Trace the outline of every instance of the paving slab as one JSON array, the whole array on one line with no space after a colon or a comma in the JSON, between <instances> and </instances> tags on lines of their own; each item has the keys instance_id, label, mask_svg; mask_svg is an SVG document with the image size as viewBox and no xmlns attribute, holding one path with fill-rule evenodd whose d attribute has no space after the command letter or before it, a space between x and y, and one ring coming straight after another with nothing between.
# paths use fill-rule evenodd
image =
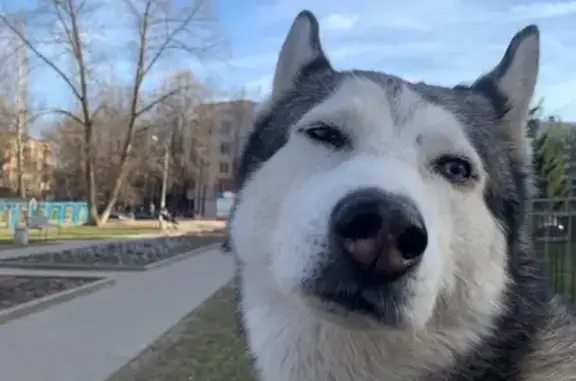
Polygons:
<instances>
[{"instance_id":1,"label":"paving slab","mask_svg":"<svg viewBox=\"0 0 576 381\"><path fill-rule=\"evenodd\" d=\"M118 275L114 285L37 313L0 325L0 379L14 381L103 381L153 342L161 335L231 279L233 274L233 260L228 256L223 256L218 249L210 249L205 253L144 273L129 273Z\"/></svg>"}]
</instances>

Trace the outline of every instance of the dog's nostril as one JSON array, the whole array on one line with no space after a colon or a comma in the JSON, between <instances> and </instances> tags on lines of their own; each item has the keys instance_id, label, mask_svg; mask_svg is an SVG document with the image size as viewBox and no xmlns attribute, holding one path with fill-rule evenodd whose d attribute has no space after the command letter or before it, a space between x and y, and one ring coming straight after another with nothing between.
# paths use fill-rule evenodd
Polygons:
<instances>
[{"instance_id":1,"label":"dog's nostril","mask_svg":"<svg viewBox=\"0 0 576 381\"><path fill-rule=\"evenodd\" d=\"M404 229L402 233L397 238L396 243L396 247L403 258L409 260L422 256L428 244L428 236L426 230L422 228L414 226L411 226Z\"/></svg>"},{"instance_id":2,"label":"dog's nostril","mask_svg":"<svg viewBox=\"0 0 576 381\"><path fill-rule=\"evenodd\" d=\"M365 213L355 214L341 220L336 227L337 232L342 238L355 240L371 238L378 234L382 225L382 216L375 212L371 213Z\"/></svg>"}]
</instances>

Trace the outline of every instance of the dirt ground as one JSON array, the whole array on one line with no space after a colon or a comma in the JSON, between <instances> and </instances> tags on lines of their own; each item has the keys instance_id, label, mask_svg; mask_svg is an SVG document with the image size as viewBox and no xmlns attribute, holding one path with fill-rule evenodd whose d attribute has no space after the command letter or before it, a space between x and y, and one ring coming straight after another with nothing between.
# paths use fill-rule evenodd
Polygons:
<instances>
[{"instance_id":1,"label":"dirt ground","mask_svg":"<svg viewBox=\"0 0 576 381\"><path fill-rule=\"evenodd\" d=\"M84 277L61 277L39 276L28 276L24 275L18 276L0 275L0 310L6 309L60 292L81 286L85 284L99 280L97 277L88 278Z\"/></svg>"}]
</instances>

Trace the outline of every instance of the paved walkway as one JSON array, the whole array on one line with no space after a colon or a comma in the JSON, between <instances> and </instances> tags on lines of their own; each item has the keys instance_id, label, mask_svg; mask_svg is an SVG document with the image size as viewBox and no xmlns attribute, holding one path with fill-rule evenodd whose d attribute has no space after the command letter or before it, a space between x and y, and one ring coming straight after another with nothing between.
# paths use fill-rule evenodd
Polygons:
<instances>
[{"instance_id":1,"label":"paved walkway","mask_svg":"<svg viewBox=\"0 0 576 381\"><path fill-rule=\"evenodd\" d=\"M215 248L205 253L179 261L165 267L141 273L119 274L115 285L26 317L0 325L0 379L8 381L102 381L152 343L161 335L228 281L233 276L233 264L231 258L223 255Z\"/></svg>"}]
</instances>

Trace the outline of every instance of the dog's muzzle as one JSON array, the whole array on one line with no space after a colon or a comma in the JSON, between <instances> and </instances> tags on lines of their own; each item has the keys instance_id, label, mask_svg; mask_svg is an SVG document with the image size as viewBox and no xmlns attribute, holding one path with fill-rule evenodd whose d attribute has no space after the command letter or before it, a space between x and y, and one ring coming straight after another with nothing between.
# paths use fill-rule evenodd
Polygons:
<instances>
[{"instance_id":1,"label":"dog's muzzle","mask_svg":"<svg viewBox=\"0 0 576 381\"><path fill-rule=\"evenodd\" d=\"M417 209L409 199L403 196L387 192L374 188L366 188L352 192L339 201L333 210L330 223L330 240L333 252L346 257L357 268L384 283L393 281L402 276L420 261L428 244L428 235L421 216Z\"/></svg>"},{"instance_id":2,"label":"dog's muzzle","mask_svg":"<svg viewBox=\"0 0 576 381\"><path fill-rule=\"evenodd\" d=\"M303 282L304 292L311 297L312 305L316 301L327 302L329 311L350 311L369 316L382 323L394 326L398 324L400 317L400 307L406 302L410 270L416 268L421 261L428 245L428 234L422 217L417 207L408 197L374 188L360 188L346 195L334 206L329 218L328 245L321 261L311 277ZM341 307L333 310L331 305L337 305ZM321 309L325 309L324 304L320 303Z\"/></svg>"}]
</instances>

